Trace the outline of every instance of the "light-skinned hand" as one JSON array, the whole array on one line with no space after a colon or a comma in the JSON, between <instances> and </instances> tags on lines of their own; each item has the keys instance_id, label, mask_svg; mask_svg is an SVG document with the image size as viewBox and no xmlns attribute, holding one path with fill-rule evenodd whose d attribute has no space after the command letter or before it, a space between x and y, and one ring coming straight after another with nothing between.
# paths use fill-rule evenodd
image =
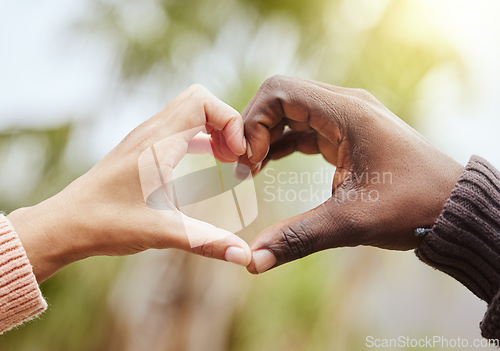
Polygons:
<instances>
[{"instance_id":1,"label":"light-skinned hand","mask_svg":"<svg viewBox=\"0 0 500 351\"><path fill-rule=\"evenodd\" d=\"M35 206L18 209L7 216L19 235L39 283L43 281L67 264L93 255L127 255L150 249L177 248L205 256L228 261L245 266L250 262L251 254L248 244L236 235L206 223L187 217L174 208L162 212L146 205L147 196L154 188L159 168L165 177L169 177L174 167L186 153L190 144L195 147L198 139L192 139L199 132L205 130L209 135L215 157L222 161L234 161L246 151L242 119L238 112L216 98L202 86L193 85L179 95L154 116L139 126L94 167L55 196ZM157 167L151 153L152 148L156 149Z\"/></svg>"}]
</instances>

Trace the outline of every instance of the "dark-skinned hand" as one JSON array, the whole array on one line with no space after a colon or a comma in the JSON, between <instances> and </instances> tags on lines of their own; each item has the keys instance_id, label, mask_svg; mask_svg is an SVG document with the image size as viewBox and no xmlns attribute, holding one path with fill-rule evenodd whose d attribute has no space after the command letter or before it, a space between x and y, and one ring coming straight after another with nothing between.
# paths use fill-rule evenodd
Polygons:
<instances>
[{"instance_id":1,"label":"dark-skinned hand","mask_svg":"<svg viewBox=\"0 0 500 351\"><path fill-rule=\"evenodd\" d=\"M307 212L280 222L266 229L252 241L253 260L247 268L252 273L261 273L269 269L322 250L339 247L365 245L397 250L406 250L418 247L419 240L414 234L415 228L432 228L462 171L463 167L435 147L423 137L391 112L369 93L363 90L338 87L318 82L280 76L267 79L242 113L248 145L246 154L238 161L249 166L255 175L271 160L276 160L298 151L307 154L321 153L326 161L336 166L332 187L332 196L322 204Z\"/></svg>"}]
</instances>

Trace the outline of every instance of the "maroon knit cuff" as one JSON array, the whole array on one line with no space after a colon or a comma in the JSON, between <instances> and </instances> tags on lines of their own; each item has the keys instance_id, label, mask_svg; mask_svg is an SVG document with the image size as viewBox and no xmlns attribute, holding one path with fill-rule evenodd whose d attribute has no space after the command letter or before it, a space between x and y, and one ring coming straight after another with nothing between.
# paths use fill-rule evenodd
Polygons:
<instances>
[{"instance_id":1,"label":"maroon knit cuff","mask_svg":"<svg viewBox=\"0 0 500 351\"><path fill-rule=\"evenodd\" d=\"M497 339L497 346L500 339L500 290L489 305L486 313L483 320L480 324L481 332L482 336L488 339Z\"/></svg>"},{"instance_id":2,"label":"maroon knit cuff","mask_svg":"<svg viewBox=\"0 0 500 351\"><path fill-rule=\"evenodd\" d=\"M488 330L488 337L499 338L500 332L498 295L500 287L500 173L485 160L477 156L473 156L470 160L445 205L443 211L437 220L432 229L424 238L415 253L425 263L452 276L463 284L477 296L488 303L489 309L481 326L483 330Z\"/></svg>"}]
</instances>

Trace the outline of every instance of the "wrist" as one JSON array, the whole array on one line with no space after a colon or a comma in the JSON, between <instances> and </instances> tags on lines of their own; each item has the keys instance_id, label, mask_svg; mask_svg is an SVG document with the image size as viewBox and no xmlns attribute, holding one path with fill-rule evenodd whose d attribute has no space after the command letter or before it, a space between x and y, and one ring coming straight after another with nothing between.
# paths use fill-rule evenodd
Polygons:
<instances>
[{"instance_id":1,"label":"wrist","mask_svg":"<svg viewBox=\"0 0 500 351\"><path fill-rule=\"evenodd\" d=\"M54 197L32 207L20 208L10 213L7 217L13 226L17 233L25 250L38 282L40 283L47 279L64 266L78 259L75 250L75 242L71 240L69 235L74 229L70 223L72 217L63 206L57 206L58 199Z\"/></svg>"},{"instance_id":2,"label":"wrist","mask_svg":"<svg viewBox=\"0 0 500 351\"><path fill-rule=\"evenodd\" d=\"M464 170L464 166L445 155L440 159L436 157L438 161L434 163L432 168L427 172L422 172L425 178L420 181L425 186L421 192L423 201L420 201L423 207L422 214L422 220L417 223L418 227L431 228L435 223L443 211L444 207Z\"/></svg>"}]
</instances>

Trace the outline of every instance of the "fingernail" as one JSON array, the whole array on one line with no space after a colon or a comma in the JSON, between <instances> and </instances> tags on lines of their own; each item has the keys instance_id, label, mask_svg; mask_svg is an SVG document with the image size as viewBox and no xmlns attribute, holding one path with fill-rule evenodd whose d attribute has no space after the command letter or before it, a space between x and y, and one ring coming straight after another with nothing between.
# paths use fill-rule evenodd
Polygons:
<instances>
[{"instance_id":1,"label":"fingernail","mask_svg":"<svg viewBox=\"0 0 500 351\"><path fill-rule=\"evenodd\" d=\"M250 159L253 155L253 153L249 143L248 143L246 148L248 157Z\"/></svg>"},{"instance_id":2,"label":"fingernail","mask_svg":"<svg viewBox=\"0 0 500 351\"><path fill-rule=\"evenodd\" d=\"M236 163L233 169L233 172L235 176L239 179L243 179L242 180L247 178L251 172L249 167L247 165L240 163Z\"/></svg>"},{"instance_id":3,"label":"fingernail","mask_svg":"<svg viewBox=\"0 0 500 351\"><path fill-rule=\"evenodd\" d=\"M243 151L244 149L246 153L247 143L245 136L243 134L242 141L242 142Z\"/></svg>"},{"instance_id":4,"label":"fingernail","mask_svg":"<svg viewBox=\"0 0 500 351\"><path fill-rule=\"evenodd\" d=\"M248 264L248 260L244 250L240 247L230 246L230 247L226 249L225 255L225 259L229 262L233 263L238 265L245 266Z\"/></svg>"},{"instance_id":5,"label":"fingernail","mask_svg":"<svg viewBox=\"0 0 500 351\"><path fill-rule=\"evenodd\" d=\"M255 268L258 273L262 273L266 271L276 264L276 258L269 250L263 249L259 249L261 250L254 251L253 254L253 259L255 266Z\"/></svg>"}]
</instances>

